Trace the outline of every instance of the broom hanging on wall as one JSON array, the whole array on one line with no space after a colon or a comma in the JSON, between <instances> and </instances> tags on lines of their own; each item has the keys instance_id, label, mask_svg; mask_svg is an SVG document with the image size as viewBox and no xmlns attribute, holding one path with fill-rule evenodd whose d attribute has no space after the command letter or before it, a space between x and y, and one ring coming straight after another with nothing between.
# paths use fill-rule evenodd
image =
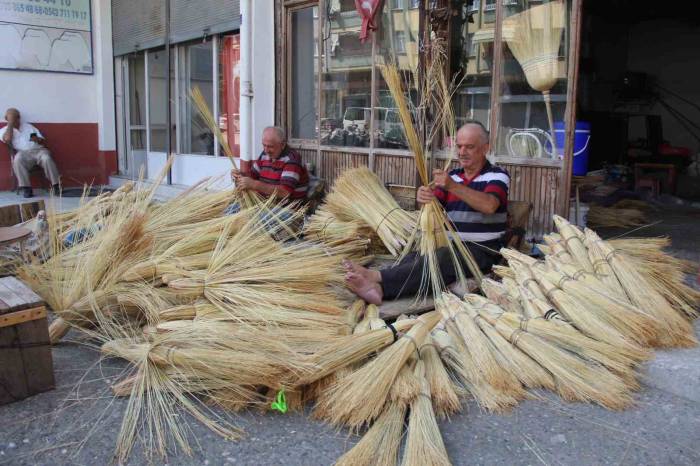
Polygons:
<instances>
[{"instance_id":1,"label":"broom hanging on wall","mask_svg":"<svg viewBox=\"0 0 700 466\"><path fill-rule=\"evenodd\" d=\"M555 141L550 91L557 81L559 74L559 50L565 25L564 6L562 1L553 1L530 8L520 13L510 16L503 21L503 28L513 32L505 36L506 41L513 54L521 66L530 87L542 93L546 108L548 121L553 140Z\"/></svg>"}]
</instances>

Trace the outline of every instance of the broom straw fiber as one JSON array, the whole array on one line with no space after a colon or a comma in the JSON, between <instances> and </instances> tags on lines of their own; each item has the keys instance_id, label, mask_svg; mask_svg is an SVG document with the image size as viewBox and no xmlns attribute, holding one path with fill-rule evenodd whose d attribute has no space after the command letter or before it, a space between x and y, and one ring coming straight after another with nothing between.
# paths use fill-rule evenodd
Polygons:
<instances>
[{"instance_id":1,"label":"broom straw fiber","mask_svg":"<svg viewBox=\"0 0 700 466\"><path fill-rule=\"evenodd\" d=\"M461 405L458 395L454 389L454 386L446 369L437 351L434 340L431 335L427 340L429 340L420 347L420 355L425 367L425 374L430 390L433 405L433 409L437 416L442 419L449 417L449 415L460 411Z\"/></svg>"},{"instance_id":2,"label":"broom straw fiber","mask_svg":"<svg viewBox=\"0 0 700 466\"><path fill-rule=\"evenodd\" d=\"M551 390L555 389L554 381L549 373L540 366L533 360L510 343L477 313L475 309L469 307L465 307L470 318L476 322L479 327L492 343L497 350L497 358L502 366L511 373L527 388L545 388Z\"/></svg>"},{"instance_id":3,"label":"broom straw fiber","mask_svg":"<svg viewBox=\"0 0 700 466\"><path fill-rule=\"evenodd\" d=\"M388 396L390 388L402 367L413 353L418 351L419 346L432 329L440 320L440 314L434 311L422 315L411 329L388 348L381 352L377 357L343 380L343 384L337 384L330 388L326 406L321 406L322 410L328 413L330 421L336 425L344 424L353 429L357 429L377 418L381 412Z\"/></svg>"},{"instance_id":4,"label":"broom straw fiber","mask_svg":"<svg viewBox=\"0 0 700 466\"><path fill-rule=\"evenodd\" d=\"M643 346L652 344L657 338L661 323L655 318L643 312L636 307L608 295L599 293L597 289L575 280L557 271L550 269L538 268L536 273L540 273L562 290L586 304L585 310L591 314L596 314L598 318L611 326L630 339Z\"/></svg>"},{"instance_id":5,"label":"broom straw fiber","mask_svg":"<svg viewBox=\"0 0 700 466\"><path fill-rule=\"evenodd\" d=\"M551 373L556 380L558 393L564 400L575 400L596 403L611 410L621 410L631 405L633 401L629 393L629 389L623 380L602 366L585 361L515 326L508 325L506 321L484 316L501 334Z\"/></svg>"},{"instance_id":6,"label":"broom straw fiber","mask_svg":"<svg viewBox=\"0 0 700 466\"><path fill-rule=\"evenodd\" d=\"M448 365L453 376L464 389L471 394L479 406L486 411L496 413L505 413L517 404L519 399L525 396L524 391L514 394L512 389L508 392L500 391L488 385L474 363L470 352L459 335L459 332L452 321L445 321L446 332L442 330L435 331L435 341L439 348L441 358Z\"/></svg>"},{"instance_id":7,"label":"broom straw fiber","mask_svg":"<svg viewBox=\"0 0 700 466\"><path fill-rule=\"evenodd\" d=\"M469 348L475 364L488 384L501 391L507 391L512 387L517 387L521 384L514 375L501 365L497 357L498 352L492 343L469 315L468 305L451 294L443 293L443 299L446 303L442 310L445 319L450 319L454 322L465 345Z\"/></svg>"},{"instance_id":8,"label":"broom straw fiber","mask_svg":"<svg viewBox=\"0 0 700 466\"><path fill-rule=\"evenodd\" d=\"M436 419L431 400L430 386L425 376L426 369L423 361L418 359L414 372L420 383L421 393L411 402L408 425L406 445L402 462L402 466L451 466Z\"/></svg>"},{"instance_id":9,"label":"broom straw fiber","mask_svg":"<svg viewBox=\"0 0 700 466\"><path fill-rule=\"evenodd\" d=\"M654 316L664 325L664 329L659 332L657 343L661 346L676 347L695 347L697 343L691 324L678 313L661 294L657 292L644 276L634 269L622 254L616 253L614 249L600 239L596 233L591 230L586 230L586 234L591 241L596 241L616 275L618 279L626 291L630 299L637 307Z\"/></svg>"}]
</instances>

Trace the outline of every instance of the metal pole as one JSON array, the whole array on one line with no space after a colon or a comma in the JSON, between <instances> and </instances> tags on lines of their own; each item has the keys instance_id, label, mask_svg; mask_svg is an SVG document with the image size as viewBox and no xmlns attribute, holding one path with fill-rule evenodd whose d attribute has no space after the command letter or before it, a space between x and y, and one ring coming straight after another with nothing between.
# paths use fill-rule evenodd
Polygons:
<instances>
[{"instance_id":1,"label":"metal pole","mask_svg":"<svg viewBox=\"0 0 700 466\"><path fill-rule=\"evenodd\" d=\"M171 107L170 103L171 95L171 80L170 57L170 0L165 0L165 42L166 80L166 146L166 153L168 158L172 157L171 150L171 134L172 130L171 117ZM172 186L172 164L169 165L167 175L167 184Z\"/></svg>"}]
</instances>

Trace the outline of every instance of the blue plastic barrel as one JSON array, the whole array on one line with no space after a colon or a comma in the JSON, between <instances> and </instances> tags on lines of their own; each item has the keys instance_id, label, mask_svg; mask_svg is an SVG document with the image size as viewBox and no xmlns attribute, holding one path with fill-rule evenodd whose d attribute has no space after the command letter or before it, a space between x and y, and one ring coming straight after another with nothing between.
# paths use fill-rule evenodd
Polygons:
<instances>
[{"instance_id":1,"label":"blue plastic barrel","mask_svg":"<svg viewBox=\"0 0 700 466\"><path fill-rule=\"evenodd\" d=\"M572 172L574 176L585 176L588 171L589 145L591 133L591 127L589 122L583 121L577 121L575 129ZM558 121L554 123L555 141L557 153L563 157L565 141L565 125L563 121Z\"/></svg>"}]
</instances>

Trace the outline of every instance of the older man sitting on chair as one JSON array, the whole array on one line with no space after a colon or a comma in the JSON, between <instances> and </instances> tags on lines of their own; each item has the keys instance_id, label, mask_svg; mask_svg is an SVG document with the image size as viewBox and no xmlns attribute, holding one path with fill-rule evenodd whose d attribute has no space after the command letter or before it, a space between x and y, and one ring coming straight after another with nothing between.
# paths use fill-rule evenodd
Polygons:
<instances>
[{"instance_id":1,"label":"older man sitting on chair","mask_svg":"<svg viewBox=\"0 0 700 466\"><path fill-rule=\"evenodd\" d=\"M18 186L22 191L23 197L28 198L33 196L29 171L36 166L40 166L43 170L47 179L51 181L53 192L58 194L60 187L60 178L58 170L46 146L46 142L39 130L31 124L21 121L20 112L13 107L6 110L5 118L8 124L0 130L0 139L16 152L12 161L12 166L17 180Z\"/></svg>"},{"instance_id":2,"label":"older man sitting on chair","mask_svg":"<svg viewBox=\"0 0 700 466\"><path fill-rule=\"evenodd\" d=\"M442 205L456 228L459 238L471 252L480 269L484 272L490 270L499 257L498 251L502 245L502 238L506 229L509 176L506 171L491 164L486 158L489 148L489 139L487 130L479 122L470 122L459 128L456 138L460 168L448 172L439 169L433 171L435 189L420 187L417 193L417 203L425 204L437 199ZM380 270L371 270L348 261L344 264L347 270L346 283L352 291L369 303L380 304L385 300L415 295L420 289L424 274L424 259L416 253L410 253L399 264ZM448 248L444 247L436 250L441 275L445 284L456 281L457 274ZM467 275L466 265L461 264Z\"/></svg>"}]
</instances>

